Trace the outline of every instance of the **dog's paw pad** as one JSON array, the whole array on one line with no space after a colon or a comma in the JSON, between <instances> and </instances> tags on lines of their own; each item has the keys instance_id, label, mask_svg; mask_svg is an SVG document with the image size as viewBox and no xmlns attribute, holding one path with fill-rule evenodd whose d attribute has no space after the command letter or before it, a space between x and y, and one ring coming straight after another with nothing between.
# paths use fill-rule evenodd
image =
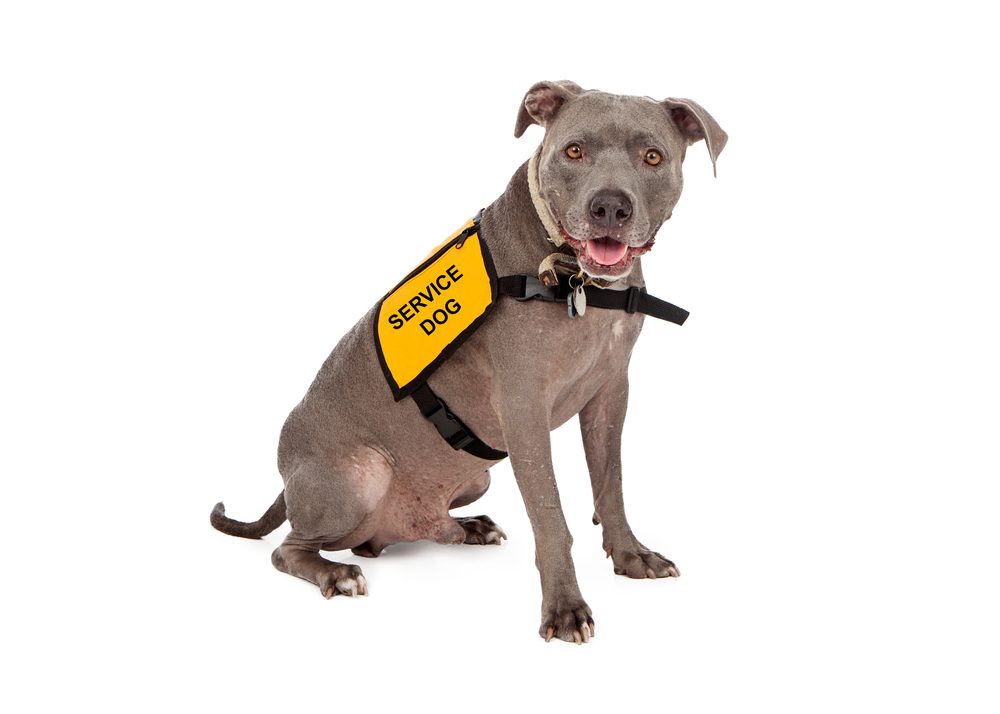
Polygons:
<instances>
[{"instance_id":1,"label":"dog's paw pad","mask_svg":"<svg viewBox=\"0 0 1000 714\"><path fill-rule=\"evenodd\" d=\"M507 537L503 529L487 516L480 516L455 518L456 522L465 530L464 544L477 544L481 545L494 544L499 545Z\"/></svg>"}]
</instances>

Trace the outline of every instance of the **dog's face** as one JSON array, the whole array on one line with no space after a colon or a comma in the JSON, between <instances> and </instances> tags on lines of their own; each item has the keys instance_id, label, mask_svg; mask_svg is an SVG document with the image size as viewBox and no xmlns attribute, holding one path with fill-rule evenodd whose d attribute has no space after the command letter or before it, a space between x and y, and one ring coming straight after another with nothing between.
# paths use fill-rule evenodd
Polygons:
<instances>
[{"instance_id":1,"label":"dog's face","mask_svg":"<svg viewBox=\"0 0 1000 714\"><path fill-rule=\"evenodd\" d=\"M706 137L713 163L727 136L701 107L687 100L656 101L646 97L623 96L584 90L570 82L545 82L535 85L526 95L514 134L519 136L530 123L539 123L547 129L538 157L538 185L540 194L565 242L574 250L582 268L591 276L614 280L629 274L635 258L649 251L659 228L670 216L683 188L682 164L688 145Z\"/></svg>"}]
</instances>

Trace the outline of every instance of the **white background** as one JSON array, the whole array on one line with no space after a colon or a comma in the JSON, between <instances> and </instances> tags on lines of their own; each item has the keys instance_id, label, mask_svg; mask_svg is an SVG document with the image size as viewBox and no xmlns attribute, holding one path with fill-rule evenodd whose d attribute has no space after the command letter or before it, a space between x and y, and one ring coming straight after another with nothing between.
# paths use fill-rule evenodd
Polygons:
<instances>
[{"instance_id":1,"label":"white background","mask_svg":"<svg viewBox=\"0 0 1000 714\"><path fill-rule=\"evenodd\" d=\"M997 285L995 24L966 3L514 3L410 4L177 2L4 3L0 12L0 285L4 577L2 616L3 697L9 711L168 711L222 707L227 711L516 711L518 707L696 712L997 711L998 635ZM519 100L535 80L564 78L616 93L694 98L731 134L714 181L703 146L687 154L685 195L643 266L651 291L693 311L684 328L648 321L632 361L633 395L625 436L626 500L639 539L678 562L680 580L636 582L615 576L601 549L575 420L553 435L555 461L582 591L595 612L597 638L584 648L537 638L540 596L529 526L508 465L495 468L491 492L464 512L493 515L511 537L501 548L404 544L362 564L371 597L325 601L313 586L274 571L268 557L288 526L259 542L228 538L209 528L208 510L222 498L233 517L255 519L281 488L274 461L279 428L335 342L383 292L468 216L493 200L542 136L538 126L516 141L512 133Z\"/></svg>"}]
</instances>

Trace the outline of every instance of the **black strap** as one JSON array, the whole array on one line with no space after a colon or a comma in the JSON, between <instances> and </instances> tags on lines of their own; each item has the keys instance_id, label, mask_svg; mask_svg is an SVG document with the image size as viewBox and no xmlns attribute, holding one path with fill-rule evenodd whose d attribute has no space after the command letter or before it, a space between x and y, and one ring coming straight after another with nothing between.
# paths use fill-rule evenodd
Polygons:
<instances>
[{"instance_id":1,"label":"black strap","mask_svg":"<svg viewBox=\"0 0 1000 714\"><path fill-rule=\"evenodd\" d=\"M624 290L605 289L590 285L584 288L588 306L610 309L619 309L631 313L638 312L656 318L682 325L689 316L689 312L677 306L648 294L645 287L632 286ZM559 302L565 301L571 290L568 275L562 275L557 286L546 287L537 277L521 274L498 277L498 292L520 300L540 299L544 301Z\"/></svg>"},{"instance_id":2,"label":"black strap","mask_svg":"<svg viewBox=\"0 0 1000 714\"><path fill-rule=\"evenodd\" d=\"M508 457L507 452L494 449L483 442L459 419L449 410L446 403L432 391L426 381L410 393L420 410L422 415L432 423L439 433L453 449L461 449L474 456L487 460L498 461Z\"/></svg>"},{"instance_id":3,"label":"black strap","mask_svg":"<svg viewBox=\"0 0 1000 714\"><path fill-rule=\"evenodd\" d=\"M507 452L494 449L482 441L457 417L449 409L446 403L431 390L425 381L410 393L424 417L431 422L439 433L454 450L462 450L483 460L498 461L508 457ZM619 309L631 313L637 312L682 325L688 316L688 311L648 294L644 287L634 286L624 290L602 289L592 285L584 287L588 306L610 309ZM551 302L564 302L570 293L569 276L561 276L559 285L548 287L532 275L518 274L497 278L498 293L520 300L538 299ZM474 226L469 233L476 231Z\"/></svg>"}]
</instances>

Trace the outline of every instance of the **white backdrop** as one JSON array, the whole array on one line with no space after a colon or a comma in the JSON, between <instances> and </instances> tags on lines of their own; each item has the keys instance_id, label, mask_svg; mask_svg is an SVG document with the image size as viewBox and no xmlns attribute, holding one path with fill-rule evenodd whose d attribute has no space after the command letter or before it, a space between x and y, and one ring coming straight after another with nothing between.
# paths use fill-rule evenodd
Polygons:
<instances>
[{"instance_id":1,"label":"white backdrop","mask_svg":"<svg viewBox=\"0 0 1000 714\"><path fill-rule=\"evenodd\" d=\"M430 706L504 711L530 704L593 711L611 706L689 712L996 711L998 663L997 334L996 109L994 32L972 4L634 3L389 4L176 2L5 3L0 10L0 271L2 470L5 481L2 697L17 711L156 711L222 706L233 711L422 710ZM335 556L363 565L371 597L325 601L313 586L274 571L268 557L288 526L256 543L212 531L208 511L221 498L235 518L258 517L281 487L274 461L279 428L342 333L434 245L497 194L542 137L538 126L516 141L512 134L518 103L532 82L564 78L612 92L693 98L710 110L731 136L714 181L704 148L688 152L685 195L643 266L651 291L693 311L684 328L648 321L632 361L633 396L625 436L626 500L639 539L678 562L680 580L638 582L615 576L601 549L575 420L553 434L555 462L582 590L594 611L598 637L584 648L537 638L540 597L530 529L508 465L494 468L491 492L463 512L491 514L511 537L500 549L416 544L391 547L377 561Z\"/></svg>"}]
</instances>

